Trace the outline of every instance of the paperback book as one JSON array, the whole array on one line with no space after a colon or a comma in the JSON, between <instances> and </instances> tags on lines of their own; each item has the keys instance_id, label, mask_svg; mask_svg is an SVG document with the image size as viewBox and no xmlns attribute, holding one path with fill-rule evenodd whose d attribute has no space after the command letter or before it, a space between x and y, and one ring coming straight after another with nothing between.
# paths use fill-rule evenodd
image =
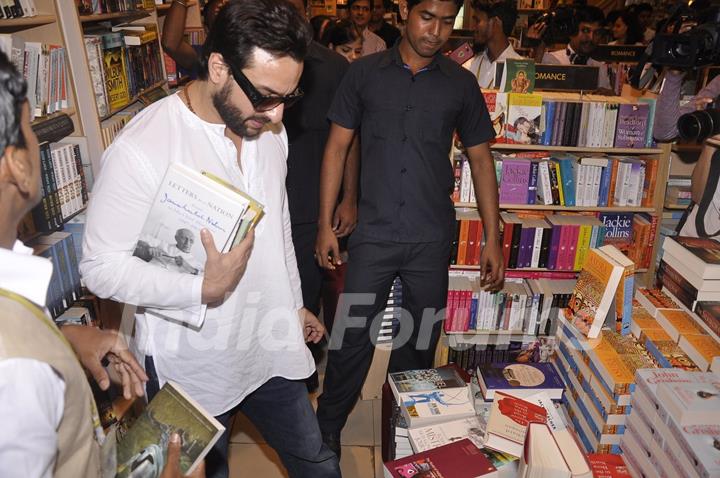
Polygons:
<instances>
[{"instance_id":1,"label":"paperback book","mask_svg":"<svg viewBox=\"0 0 720 478\"><path fill-rule=\"evenodd\" d=\"M180 434L182 441L180 461L180 470L183 474L189 474L198 466L224 431L224 427L188 396L175 383L167 382L148 405L143 413L136 419L127 432L117 443L117 478L126 478L142 476L159 476L166 464L167 447L171 435L176 432Z\"/></svg>"},{"instance_id":2,"label":"paperback book","mask_svg":"<svg viewBox=\"0 0 720 478\"><path fill-rule=\"evenodd\" d=\"M551 399L560 400L564 389L564 383L552 365L547 363L531 363L527 364L513 363L498 363L484 364L478 367L477 372L478 382L485 400L492 400L497 392L507 393L522 398L527 398L541 391L545 391Z\"/></svg>"}]
</instances>

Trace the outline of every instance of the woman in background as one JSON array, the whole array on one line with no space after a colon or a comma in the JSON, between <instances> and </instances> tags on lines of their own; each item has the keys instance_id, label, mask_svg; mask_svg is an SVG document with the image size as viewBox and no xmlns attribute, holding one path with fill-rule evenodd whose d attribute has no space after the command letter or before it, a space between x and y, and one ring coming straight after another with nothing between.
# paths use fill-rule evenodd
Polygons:
<instances>
[{"instance_id":1,"label":"woman in background","mask_svg":"<svg viewBox=\"0 0 720 478\"><path fill-rule=\"evenodd\" d=\"M610 42L610 45L641 45L645 36L636 14L624 9L619 15L612 26L612 33L614 41Z\"/></svg>"},{"instance_id":2,"label":"woman in background","mask_svg":"<svg viewBox=\"0 0 720 478\"><path fill-rule=\"evenodd\" d=\"M342 55L350 62L362 56L363 41L362 37L350 21L346 20L340 20L328 25L321 39L320 43Z\"/></svg>"}]
</instances>

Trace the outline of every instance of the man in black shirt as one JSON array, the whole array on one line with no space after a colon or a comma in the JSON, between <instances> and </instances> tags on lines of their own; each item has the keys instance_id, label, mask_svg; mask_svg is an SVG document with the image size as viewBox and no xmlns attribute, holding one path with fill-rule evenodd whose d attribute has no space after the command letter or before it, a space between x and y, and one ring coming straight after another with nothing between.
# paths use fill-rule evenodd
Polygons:
<instances>
[{"instance_id":1,"label":"man in black shirt","mask_svg":"<svg viewBox=\"0 0 720 478\"><path fill-rule=\"evenodd\" d=\"M293 241L300 277L304 306L317 316L320 312L320 298L323 281L323 273L314 256L317 227L321 162L330 127L327 115L332 99L349 64L343 56L313 41L308 50L299 84L305 96L295 105L285 111L283 120L288 136L289 150L286 183ZM353 156L349 158L342 199L335 212L334 231L339 238L350 234L356 223L357 211L357 185L358 181L357 150ZM291 0L292 5L305 17L306 3L302 0ZM317 372L307 380L309 389L314 390L318 386ZM317 360L321 348L313 345L309 346Z\"/></svg>"},{"instance_id":2,"label":"man in black shirt","mask_svg":"<svg viewBox=\"0 0 720 478\"><path fill-rule=\"evenodd\" d=\"M449 252L456 218L451 197L454 180L449 154L455 129L467 151L487 242L480 257L482 281L497 290L502 284L504 273L499 234L498 192L494 164L488 144L494 133L483 97L472 74L438 52L449 36L462 0L410 0L408 20L404 37L391 49L355 61L349 68L335 96L328 116L332 123L322 167L316 255L322 266L331 269L340 262L337 240L331 226L332 213L342 177L346 154L356 130L361 127L361 180L358 225L349 242L349 260L343 296L332 335L324 385L317 414L325 443L338 452L340 431L356 401L372 359L371 323L383 309L394 276L401 276L404 313L398 334L410 339L396 339L390 363L390 371L431 367L447 299Z\"/></svg>"},{"instance_id":3,"label":"man in black shirt","mask_svg":"<svg viewBox=\"0 0 720 478\"><path fill-rule=\"evenodd\" d=\"M372 10L371 19L369 25L370 30L385 41L387 48L392 48L401 36L400 30L384 20L384 16L387 8L386 0L372 0Z\"/></svg>"}]
</instances>

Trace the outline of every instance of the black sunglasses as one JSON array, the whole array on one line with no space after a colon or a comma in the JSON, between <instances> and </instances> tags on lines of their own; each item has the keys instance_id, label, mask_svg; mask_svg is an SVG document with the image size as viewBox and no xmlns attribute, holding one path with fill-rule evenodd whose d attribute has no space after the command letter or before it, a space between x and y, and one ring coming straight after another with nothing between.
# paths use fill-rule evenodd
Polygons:
<instances>
[{"instance_id":1,"label":"black sunglasses","mask_svg":"<svg viewBox=\"0 0 720 478\"><path fill-rule=\"evenodd\" d=\"M233 66L229 65L233 77L250 101L254 109L259 112L263 112L271 110L283 103L287 109L305 95L299 86L294 92L286 96L266 95L262 95L244 74Z\"/></svg>"}]
</instances>

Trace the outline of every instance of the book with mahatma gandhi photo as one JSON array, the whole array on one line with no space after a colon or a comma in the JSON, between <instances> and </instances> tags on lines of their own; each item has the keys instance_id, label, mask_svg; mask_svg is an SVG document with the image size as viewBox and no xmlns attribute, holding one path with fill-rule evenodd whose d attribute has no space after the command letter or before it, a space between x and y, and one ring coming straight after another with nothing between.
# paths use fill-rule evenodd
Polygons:
<instances>
[{"instance_id":1,"label":"book with mahatma gandhi photo","mask_svg":"<svg viewBox=\"0 0 720 478\"><path fill-rule=\"evenodd\" d=\"M212 235L217 249L221 252L227 252L245 237L250 230L254 228L263 216L263 206L251 197L225 181L207 172L198 172L182 164L170 164L157 192L154 201L132 254L146 262L174 271L196 275L203 273L207 255L200 239L200 230L207 229Z\"/></svg>"},{"instance_id":2,"label":"book with mahatma gandhi photo","mask_svg":"<svg viewBox=\"0 0 720 478\"><path fill-rule=\"evenodd\" d=\"M118 437L117 452L117 478L146 477L158 477L167 463L167 449L172 433L178 433L181 438L180 469L183 475L191 473L204 458L225 430L221 424L194 401L176 384L168 381L147 406L140 416L135 419L126 433L122 437Z\"/></svg>"}]
</instances>

